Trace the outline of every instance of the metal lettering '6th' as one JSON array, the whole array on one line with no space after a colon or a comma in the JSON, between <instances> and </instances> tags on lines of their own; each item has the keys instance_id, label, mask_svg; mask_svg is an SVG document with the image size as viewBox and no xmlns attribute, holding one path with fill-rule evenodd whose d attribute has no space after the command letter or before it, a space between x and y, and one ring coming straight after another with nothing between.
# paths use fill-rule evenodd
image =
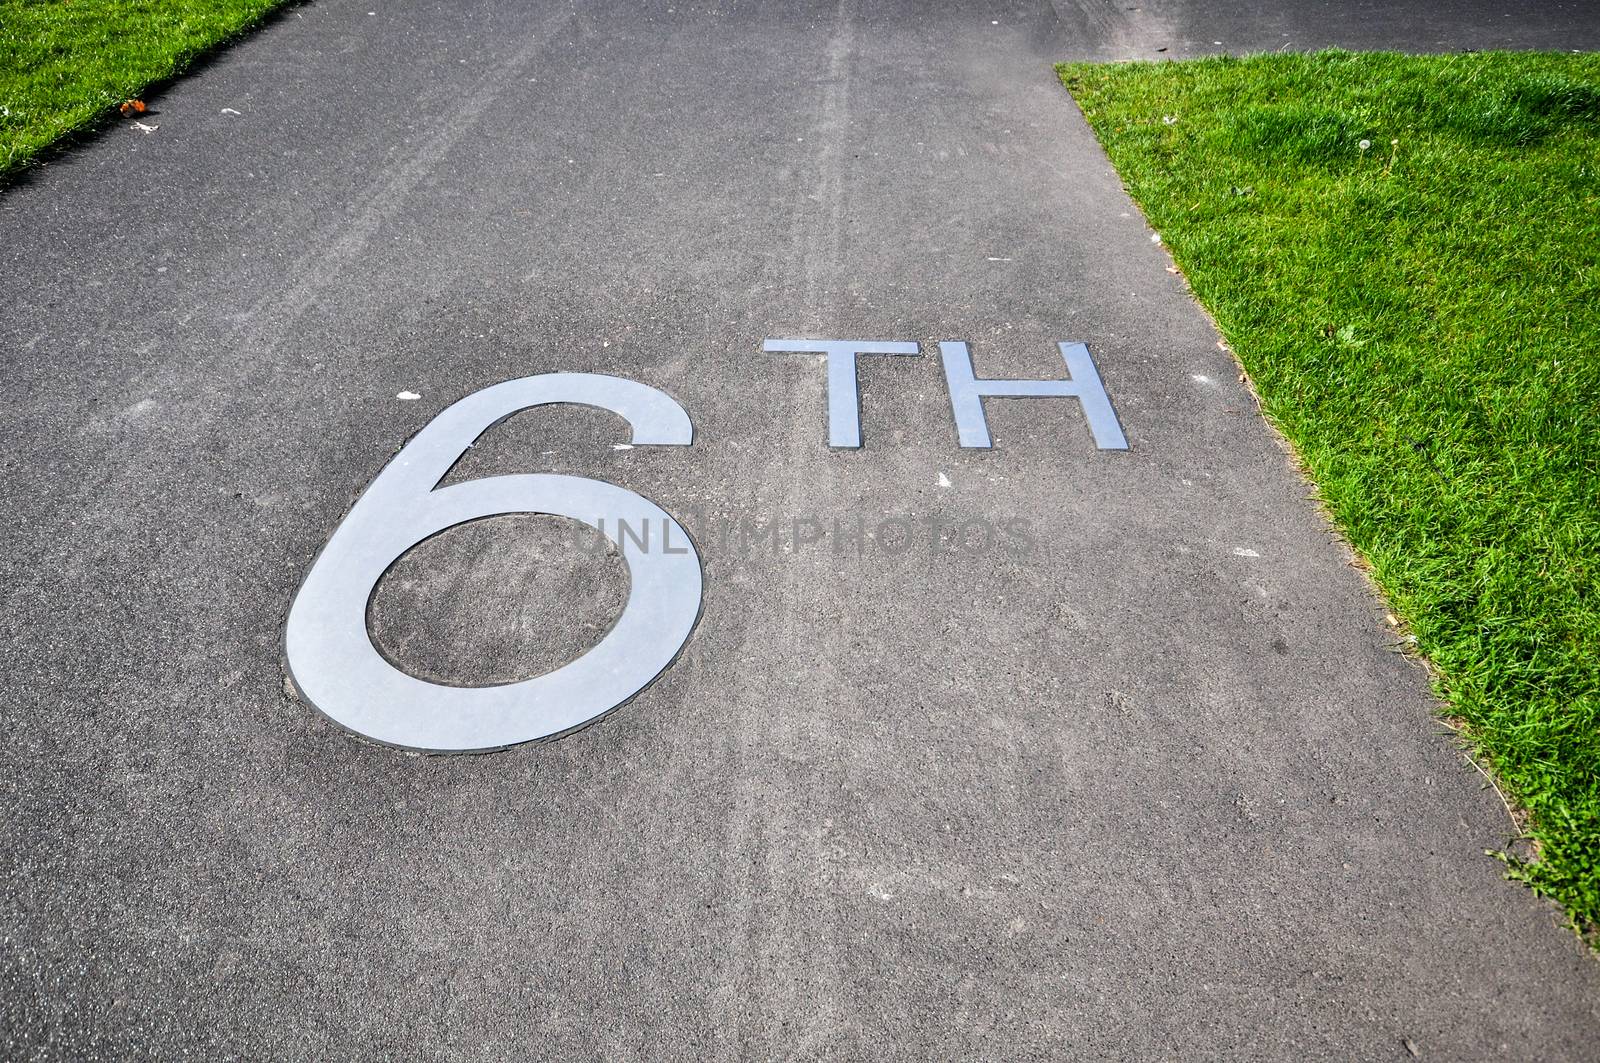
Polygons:
<instances>
[{"instance_id":1,"label":"metal lettering '6th'","mask_svg":"<svg viewBox=\"0 0 1600 1063\"><path fill-rule=\"evenodd\" d=\"M504 475L439 486L458 459L489 427L524 409L562 402L614 411L632 425L632 445L690 446L694 436L689 416L676 401L656 388L615 376L556 372L509 381L473 393L441 411L382 469L333 533L310 569L291 607L285 631L285 652L291 678L304 698L338 724L375 741L430 753L487 751L564 734L615 709L645 687L672 662L698 621L702 596L700 557L680 524L652 501L624 488L592 478L549 474ZM367 627L367 605L380 578L402 555L427 538L470 520L508 513L550 514L578 520L605 533L601 514L633 526L658 520L686 548L652 553L625 537L617 545L629 568L630 592L622 614L604 639L581 656L550 673L508 684L480 687L445 686L409 675L391 663L375 648ZM952 340L939 345L960 447L987 448L992 445L983 406L985 397L1070 397L1078 400L1097 448L1122 451L1129 447L1090 353L1083 343L1058 343L1068 375L1052 380L995 380L975 377L967 343ZM765 340L764 351L822 354L827 361L828 445L839 448L861 447L857 358L864 355L916 356L921 352L914 342L784 338Z\"/></svg>"}]
</instances>

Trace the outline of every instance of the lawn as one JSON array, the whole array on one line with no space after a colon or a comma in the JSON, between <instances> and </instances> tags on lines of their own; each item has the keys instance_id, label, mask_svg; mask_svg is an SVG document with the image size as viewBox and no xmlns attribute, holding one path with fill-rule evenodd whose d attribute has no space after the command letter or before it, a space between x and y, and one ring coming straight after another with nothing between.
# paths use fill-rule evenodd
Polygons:
<instances>
[{"instance_id":1,"label":"lawn","mask_svg":"<svg viewBox=\"0 0 1600 1063\"><path fill-rule=\"evenodd\" d=\"M1486 53L1425 57L1327 52L1116 65L1063 64L1059 71L1125 182L1252 378L1267 414L1292 442L1331 515L1363 557L1420 651L1433 664L1451 717L1525 817L1528 846L1505 846L1510 873L1566 907L1575 928L1595 942L1600 923L1600 55Z\"/></svg>"},{"instance_id":2,"label":"lawn","mask_svg":"<svg viewBox=\"0 0 1600 1063\"><path fill-rule=\"evenodd\" d=\"M44 149L67 134L90 125L152 83L174 75L209 48L252 25L285 0L0 0L0 178L28 164Z\"/></svg>"}]
</instances>

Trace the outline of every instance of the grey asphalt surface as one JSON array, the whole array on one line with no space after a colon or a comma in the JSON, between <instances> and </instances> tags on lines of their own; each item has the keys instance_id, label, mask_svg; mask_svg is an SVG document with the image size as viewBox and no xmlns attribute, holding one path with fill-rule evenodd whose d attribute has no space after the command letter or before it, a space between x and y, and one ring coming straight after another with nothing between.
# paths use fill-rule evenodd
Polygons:
<instances>
[{"instance_id":1,"label":"grey asphalt surface","mask_svg":"<svg viewBox=\"0 0 1600 1063\"><path fill-rule=\"evenodd\" d=\"M1509 817L1435 716L1424 669L1398 651L1368 584L1336 540L1049 67L1054 59L1312 46L1596 47L1593 5L1408 5L952 4L524 5L324 0L293 11L154 99L153 134L114 126L0 194L0 299L5 763L0 779L0 1053L9 1058L1279 1058L1591 1059L1600 1037L1600 964L1483 850L1508 844ZM619 420L575 407L520 414L484 437L453 477L547 470L596 476L645 493L696 532L707 576L703 618L678 662L629 705L569 738L481 757L418 757L353 739L286 691L280 636L297 582L349 504L402 442L452 399L511 377L557 369L616 373L665 389L694 417L694 447L622 450ZM447 533L404 558L373 597L375 640L414 673L460 683L504 681L554 668L600 637L626 592L626 570L565 545L555 517L502 517ZM1090 344L1133 449L1099 453L1070 401L990 401L994 451L958 449L934 341L966 338L984 376L1056 376L1058 339ZM826 450L820 361L758 352L766 336L920 339L924 357L863 359L863 450ZM1033 549L879 538L744 549L717 529L806 519L1025 522Z\"/></svg>"}]
</instances>

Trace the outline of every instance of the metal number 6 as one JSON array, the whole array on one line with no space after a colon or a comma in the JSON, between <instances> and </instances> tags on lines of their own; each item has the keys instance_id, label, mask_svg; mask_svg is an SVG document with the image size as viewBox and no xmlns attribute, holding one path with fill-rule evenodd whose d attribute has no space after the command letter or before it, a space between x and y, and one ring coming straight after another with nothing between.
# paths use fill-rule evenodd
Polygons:
<instances>
[{"instance_id":1,"label":"metal number 6","mask_svg":"<svg viewBox=\"0 0 1600 1063\"><path fill-rule=\"evenodd\" d=\"M291 677L306 700L340 725L379 742L429 752L485 751L565 733L623 704L668 666L697 623L702 595L701 563L685 531L665 511L638 494L600 480L553 474L505 475L437 487L472 442L495 423L523 409L551 403L580 403L616 412L632 425L634 445L690 445L694 431L685 410L663 392L636 382L605 375L558 373L522 378L483 389L449 406L417 434L381 471L333 533L306 577L289 612L284 647ZM543 513L573 518L601 529L604 517L638 528L656 522L686 549L651 553L632 542L617 543L629 568L631 592L620 618L598 645L556 671L515 683L484 687L451 687L418 679L397 669L373 647L366 621L369 599L383 572L416 544L459 523L505 513Z\"/></svg>"}]
</instances>

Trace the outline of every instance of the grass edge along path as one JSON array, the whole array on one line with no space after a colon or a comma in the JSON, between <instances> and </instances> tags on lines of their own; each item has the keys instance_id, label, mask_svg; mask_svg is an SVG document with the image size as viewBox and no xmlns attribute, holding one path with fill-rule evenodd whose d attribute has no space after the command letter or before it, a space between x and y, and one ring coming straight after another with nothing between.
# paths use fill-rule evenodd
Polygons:
<instances>
[{"instance_id":1,"label":"grass edge along path","mask_svg":"<svg viewBox=\"0 0 1600 1063\"><path fill-rule=\"evenodd\" d=\"M1331 517L1359 554L1433 670L1446 711L1526 816L1528 846L1498 854L1513 876L1566 907L1573 930L1600 945L1600 56L1528 53L1425 56L1330 52L1124 64L1061 64L1058 71L1122 178L1257 388L1266 415L1290 441Z\"/></svg>"},{"instance_id":2,"label":"grass edge along path","mask_svg":"<svg viewBox=\"0 0 1600 1063\"><path fill-rule=\"evenodd\" d=\"M0 186L71 138L95 127L123 102L179 74L212 51L256 27L273 12L296 0L0 0Z\"/></svg>"}]
</instances>

